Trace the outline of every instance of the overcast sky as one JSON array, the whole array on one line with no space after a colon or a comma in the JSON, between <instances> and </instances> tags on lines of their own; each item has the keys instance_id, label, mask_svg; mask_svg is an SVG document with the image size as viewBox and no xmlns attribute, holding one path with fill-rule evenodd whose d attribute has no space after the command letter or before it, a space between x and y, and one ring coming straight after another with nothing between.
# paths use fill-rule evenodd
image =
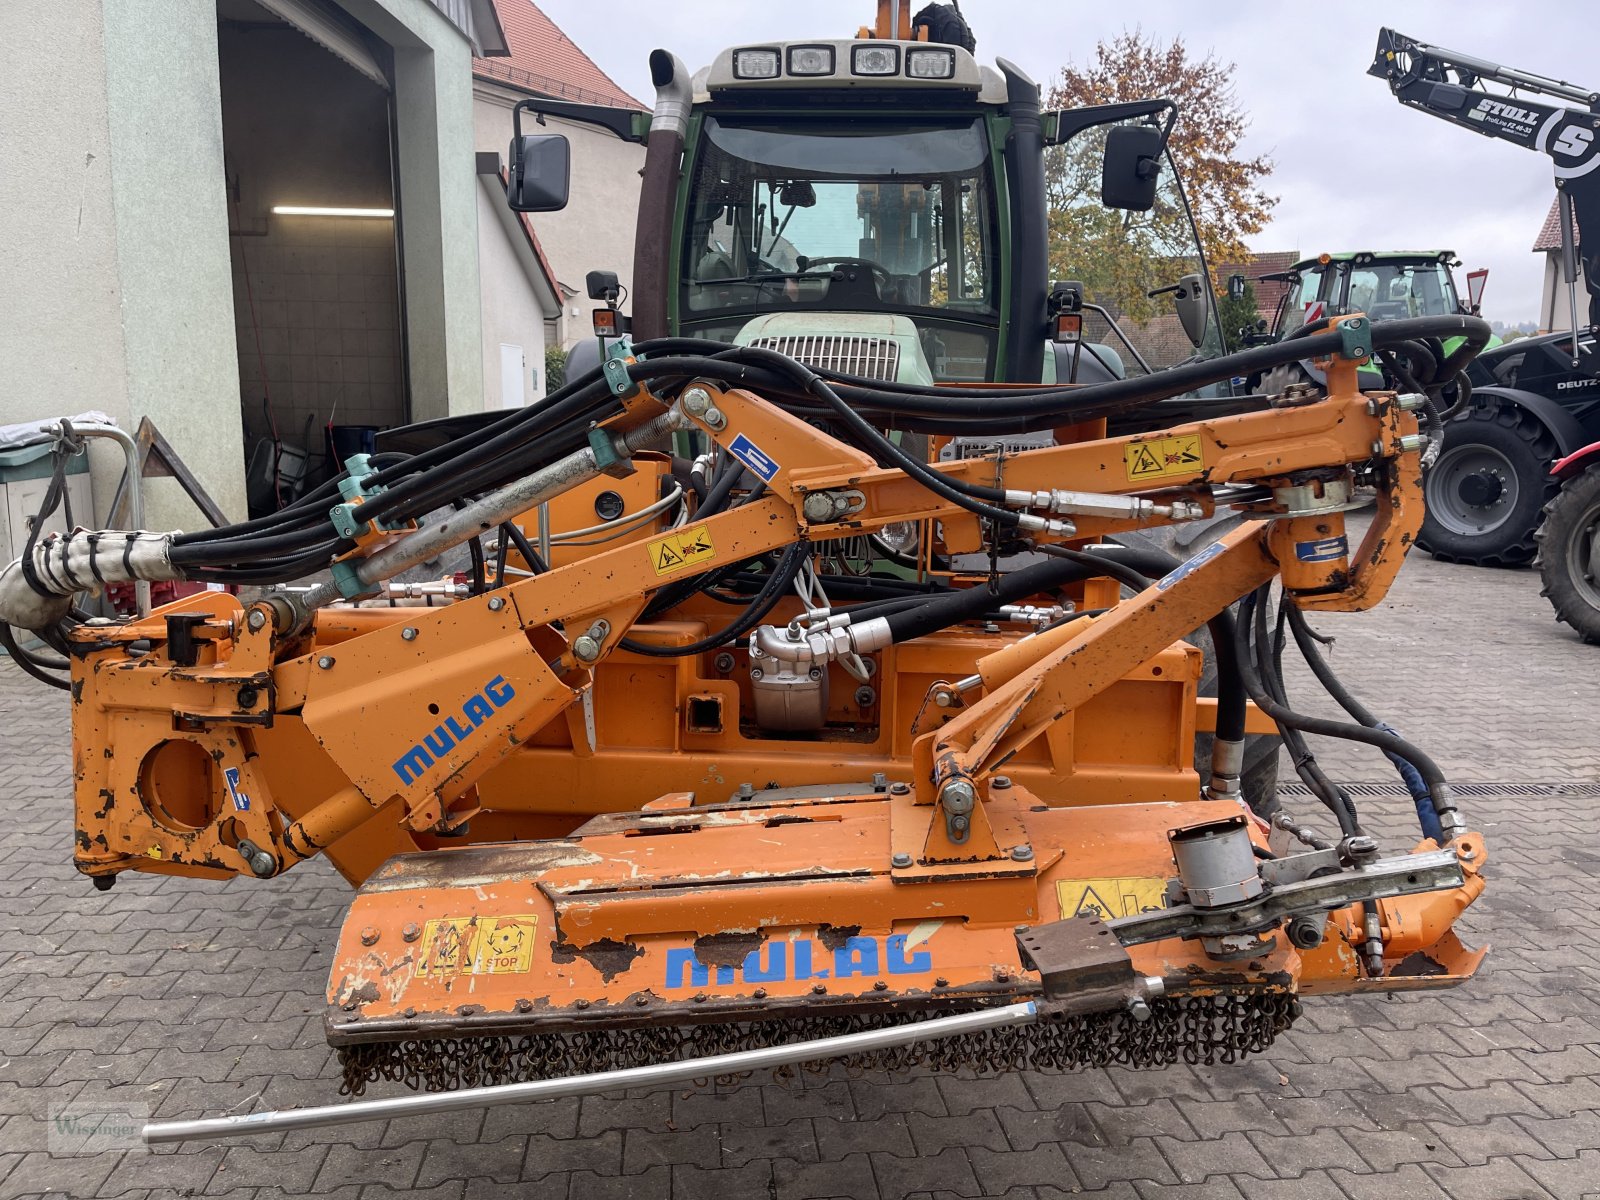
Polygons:
<instances>
[{"instance_id":1,"label":"overcast sky","mask_svg":"<svg viewBox=\"0 0 1600 1200\"><path fill-rule=\"evenodd\" d=\"M1359 0L1332 5L1284 5L1156 0L1133 4L1058 3L1047 0L965 0L961 7L975 31L981 61L1007 56L1044 84L1068 61L1085 62L1096 42L1136 26L1165 40L1180 35L1193 53L1236 63L1237 95L1252 124L1242 150L1270 155L1276 167L1265 187L1281 198L1270 225L1250 243L1258 251L1453 248L1464 262L1457 283L1465 290L1464 271L1489 267L1484 315L1513 324L1537 320L1544 258L1530 249L1554 194L1551 159L1400 107L1382 80L1366 76L1380 26L1387 22L1411 37L1516 68L1600 89L1600 20L1594 0L1413 0L1404 4ZM653 99L645 56L658 46L673 50L693 71L709 64L718 49L741 42L781 38L849 37L875 13L874 0L680 0L668 4L640 1L538 0L542 8L620 85L647 103Z\"/></svg>"}]
</instances>

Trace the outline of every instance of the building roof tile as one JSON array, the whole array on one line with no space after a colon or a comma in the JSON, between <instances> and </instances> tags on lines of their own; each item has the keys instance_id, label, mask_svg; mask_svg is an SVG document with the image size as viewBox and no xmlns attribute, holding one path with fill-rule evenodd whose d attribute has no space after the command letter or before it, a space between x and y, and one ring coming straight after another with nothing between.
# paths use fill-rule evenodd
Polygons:
<instances>
[{"instance_id":1,"label":"building roof tile","mask_svg":"<svg viewBox=\"0 0 1600 1200\"><path fill-rule=\"evenodd\" d=\"M641 110L649 107L627 93L599 68L532 0L493 0L511 52L509 58L473 58L473 75L527 92L575 102Z\"/></svg>"},{"instance_id":2,"label":"building roof tile","mask_svg":"<svg viewBox=\"0 0 1600 1200\"><path fill-rule=\"evenodd\" d=\"M1539 233L1532 248L1534 252L1560 251L1561 241L1559 225L1559 197L1553 201ZM1575 250L1579 244L1579 230L1574 222L1573 229L1573 243Z\"/></svg>"}]
</instances>

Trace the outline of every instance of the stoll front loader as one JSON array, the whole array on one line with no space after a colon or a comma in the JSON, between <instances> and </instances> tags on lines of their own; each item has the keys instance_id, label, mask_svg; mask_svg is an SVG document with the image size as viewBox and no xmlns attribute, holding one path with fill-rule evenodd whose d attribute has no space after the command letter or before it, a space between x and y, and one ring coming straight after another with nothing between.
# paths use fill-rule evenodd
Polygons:
<instances>
[{"instance_id":1,"label":"stoll front loader","mask_svg":"<svg viewBox=\"0 0 1600 1200\"><path fill-rule=\"evenodd\" d=\"M1303 995L1451 986L1482 960L1451 929L1483 888L1484 838L1470 829L1436 763L1351 701L1317 653L1309 614L1370 608L1385 596L1420 525L1421 394L1361 393L1358 366L1396 344L1463 337L1428 373L1448 382L1489 338L1483 322L1460 314L1371 324L1358 313L1315 322L1284 343L1148 376L1071 385L1038 378L1048 330L1074 331L1068 294L1052 309L1017 233L1044 220L1034 176L1045 131L1112 120L1102 165L1107 199L1152 204L1169 105L1039 117L1036 88L919 36L886 4L886 19L854 40L764 44L725 52L695 88L660 54L644 214L671 248L666 276L636 281L635 337L548 399L431 447L352 460L344 476L273 516L197 534L81 530L35 539L0 578L0 636L26 670L72 691L78 868L104 888L125 871L270 878L323 853L359 888L332 957L326 1025L352 1093L381 1078L436 1092L150 1127L150 1141L231 1135L824 1061L996 1070L1236 1061L1291 1025ZM1407 761L1426 787L1417 838L1382 848L1304 748L1305 733L1354 739ZM748 260L745 238L795 238L837 174L865 215L897 205L938 238L916 258L889 233L830 264ZM1103 425L1201 385L1307 358L1320 364L1327 392L1268 409L1113 437ZM921 375L802 363L780 319L837 288L911 296L853 333ZM1239 791L1249 733L1282 735L1329 819L1260 818ZM262 585L255 599L207 591L126 621L80 620L73 595L128 577ZM471 539L494 536L471 582L438 607L403 606L396 574ZM1349 723L1300 715L1284 692L1279 639L1289 637L1359 717ZM534 132L513 149L512 198L537 209L563 190L562 147ZM1114 537L1211 521L1219 512L1246 516L1183 562ZM1343 519L1358 486L1379 499L1370 529L1352 549ZM1218 694L1202 698L1199 628L1208 628ZM748 187L777 195L755 226L734 201ZM728 288L773 311L721 316ZM793 138L784 116L814 113L816 135ZM1205 772L1192 759L1200 735L1215 735ZM36 634L50 649L23 650L12 627ZM661 450L684 434L697 458ZM850 124L828 106L850 96Z\"/></svg>"}]
</instances>

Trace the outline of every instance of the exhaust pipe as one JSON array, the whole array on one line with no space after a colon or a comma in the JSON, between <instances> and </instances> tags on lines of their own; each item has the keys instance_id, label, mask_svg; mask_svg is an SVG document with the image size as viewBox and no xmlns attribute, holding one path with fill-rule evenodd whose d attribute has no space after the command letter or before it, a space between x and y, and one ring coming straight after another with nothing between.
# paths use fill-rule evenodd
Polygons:
<instances>
[{"instance_id":1,"label":"exhaust pipe","mask_svg":"<svg viewBox=\"0 0 1600 1200\"><path fill-rule=\"evenodd\" d=\"M649 57L652 80L657 94L648 138L636 229L634 261L632 319L635 339L645 340L666 336L668 271L679 166L682 155L692 97L689 75L682 61L668 51L657 49Z\"/></svg>"}]
</instances>

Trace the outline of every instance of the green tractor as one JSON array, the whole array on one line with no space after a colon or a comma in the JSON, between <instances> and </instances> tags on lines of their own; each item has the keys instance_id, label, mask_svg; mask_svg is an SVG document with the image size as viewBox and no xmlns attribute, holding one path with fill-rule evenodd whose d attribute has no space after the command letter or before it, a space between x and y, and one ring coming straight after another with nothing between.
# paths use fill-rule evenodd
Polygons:
<instances>
[{"instance_id":1,"label":"green tractor","mask_svg":"<svg viewBox=\"0 0 1600 1200\"><path fill-rule=\"evenodd\" d=\"M1261 280L1288 284L1269 327L1246 339L1257 343L1278 341L1318 318L1359 311L1367 314L1373 321L1460 313L1478 315L1486 271L1469 273L1470 301L1462 303L1451 269L1462 265L1451 250L1363 251L1320 255L1300 261L1284 271L1266 275ZM1298 382L1323 383L1321 373L1310 362L1280 367L1250 382L1261 390L1272 394ZM1381 366L1371 363L1360 372L1363 389L1386 387ZM1491 339L1490 348L1500 345L1499 339Z\"/></svg>"}]
</instances>

